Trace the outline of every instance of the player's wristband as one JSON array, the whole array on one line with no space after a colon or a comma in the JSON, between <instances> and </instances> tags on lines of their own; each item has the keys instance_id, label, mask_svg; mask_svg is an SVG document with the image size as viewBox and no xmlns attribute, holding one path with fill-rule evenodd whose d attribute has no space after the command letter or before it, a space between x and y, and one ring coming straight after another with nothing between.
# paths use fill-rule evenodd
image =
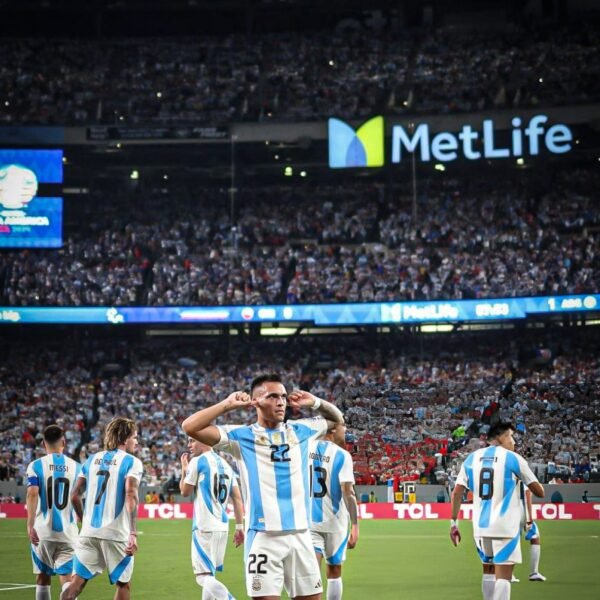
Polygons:
<instances>
[{"instance_id":1,"label":"player's wristband","mask_svg":"<svg viewBox=\"0 0 600 600\"><path fill-rule=\"evenodd\" d=\"M244 527L242 523L236 523L235 528L236 531L243 531Z\"/></svg>"},{"instance_id":2,"label":"player's wristband","mask_svg":"<svg viewBox=\"0 0 600 600\"><path fill-rule=\"evenodd\" d=\"M458 527L458 520L452 519L451 520L451 527Z\"/></svg>"},{"instance_id":3,"label":"player's wristband","mask_svg":"<svg viewBox=\"0 0 600 600\"><path fill-rule=\"evenodd\" d=\"M311 408L311 409L315 411L319 409L321 405L322 401L320 398L316 398L314 403Z\"/></svg>"}]
</instances>

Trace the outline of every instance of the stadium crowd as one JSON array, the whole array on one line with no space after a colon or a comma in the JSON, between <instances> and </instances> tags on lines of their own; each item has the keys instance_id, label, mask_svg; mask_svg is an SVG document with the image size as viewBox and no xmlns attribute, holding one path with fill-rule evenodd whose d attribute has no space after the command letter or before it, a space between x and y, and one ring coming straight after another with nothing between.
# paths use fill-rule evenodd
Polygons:
<instances>
[{"instance_id":1,"label":"stadium crowd","mask_svg":"<svg viewBox=\"0 0 600 600\"><path fill-rule=\"evenodd\" d=\"M67 430L68 452L82 458L102 448L102 429L114 415L128 416L138 422L147 485L166 488L180 476L178 458L187 443L179 427L183 419L197 409L220 400L236 389L246 389L256 372L281 371L290 386L303 388L334 402L344 410L348 424L347 442L354 455L358 483L383 483L392 477L400 481L445 482L453 473L463 446L467 449L477 445L490 424L502 417L517 423L520 450L543 478L557 477L572 481L588 481L592 470L597 469L600 452L600 365L593 334L571 338L563 333L553 349L524 356L521 347L534 342L503 336L465 341L459 334L429 358L387 342L374 351L358 341L345 341L342 349L337 341L286 344L266 342L256 347L240 346L228 359L215 354L215 347L166 343L137 345L96 342L69 349L37 346L33 358L31 345L17 345L0 367L3 384L0 394L0 474L3 479L22 479L24 466L40 452L40 433L48 423L57 422ZM252 419L251 414L239 413L240 420Z\"/></svg>"},{"instance_id":2,"label":"stadium crowd","mask_svg":"<svg viewBox=\"0 0 600 600\"><path fill-rule=\"evenodd\" d=\"M600 98L599 65L596 59L599 33L590 27L538 31L514 27L476 32L445 28L402 35L389 31L354 30L216 37L196 37L192 39L88 41L40 39L3 39L0 46L4 60L0 72L0 124L120 124L223 124L245 120L321 120L333 115L343 118L363 118L382 112L452 112L511 107L582 103Z\"/></svg>"},{"instance_id":3,"label":"stadium crowd","mask_svg":"<svg viewBox=\"0 0 600 600\"><path fill-rule=\"evenodd\" d=\"M442 178L422 180L415 221L410 193L397 187L387 199L381 188L373 185L300 187L284 189L278 186L243 190L238 198L239 210L233 221L222 191L180 189L170 192L168 204L163 193L146 195L144 206L135 208L126 196L102 212L102 201L90 202L94 214L67 229L64 248L56 250L14 250L0 254L0 295L5 305L217 305L240 304L419 300L503 297L597 292L600 288L599 237L600 215L593 196L600 179L592 168L569 169L550 174L545 182L521 180Z\"/></svg>"}]
</instances>

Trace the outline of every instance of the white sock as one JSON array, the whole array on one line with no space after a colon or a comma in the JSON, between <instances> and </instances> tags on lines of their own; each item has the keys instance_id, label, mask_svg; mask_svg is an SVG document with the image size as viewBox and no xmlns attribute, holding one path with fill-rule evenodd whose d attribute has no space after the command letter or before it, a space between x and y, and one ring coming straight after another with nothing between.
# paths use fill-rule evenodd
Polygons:
<instances>
[{"instance_id":1,"label":"white sock","mask_svg":"<svg viewBox=\"0 0 600 600\"><path fill-rule=\"evenodd\" d=\"M51 585L36 585L36 591L35 600L51 600Z\"/></svg>"},{"instance_id":2,"label":"white sock","mask_svg":"<svg viewBox=\"0 0 600 600\"><path fill-rule=\"evenodd\" d=\"M511 589L511 585L509 580L503 579L496 579L494 590L493 600L510 600Z\"/></svg>"},{"instance_id":3,"label":"white sock","mask_svg":"<svg viewBox=\"0 0 600 600\"><path fill-rule=\"evenodd\" d=\"M327 587L326 600L342 600L343 585L341 577L334 579L327 579Z\"/></svg>"},{"instance_id":4,"label":"white sock","mask_svg":"<svg viewBox=\"0 0 600 600\"><path fill-rule=\"evenodd\" d=\"M65 591L67 590L70 585L70 582L65 582L62 586L61 590L61 594Z\"/></svg>"},{"instance_id":5,"label":"white sock","mask_svg":"<svg viewBox=\"0 0 600 600\"><path fill-rule=\"evenodd\" d=\"M494 590L496 579L494 574L483 574L482 579L482 592L483 600L493 600L494 594Z\"/></svg>"},{"instance_id":6,"label":"white sock","mask_svg":"<svg viewBox=\"0 0 600 600\"><path fill-rule=\"evenodd\" d=\"M539 568L541 549L541 545L531 545L530 554L531 569L531 573L539 573Z\"/></svg>"},{"instance_id":7,"label":"white sock","mask_svg":"<svg viewBox=\"0 0 600 600\"><path fill-rule=\"evenodd\" d=\"M195 577L197 582L203 589L203 600L225 600L229 600L229 592L227 587L216 579L213 575L199 575Z\"/></svg>"}]
</instances>

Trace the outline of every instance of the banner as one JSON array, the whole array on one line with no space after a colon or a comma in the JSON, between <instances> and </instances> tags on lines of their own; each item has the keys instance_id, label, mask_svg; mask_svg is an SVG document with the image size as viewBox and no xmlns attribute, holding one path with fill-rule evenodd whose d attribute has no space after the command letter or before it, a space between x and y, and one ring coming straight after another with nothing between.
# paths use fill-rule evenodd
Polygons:
<instances>
[{"instance_id":1,"label":"banner","mask_svg":"<svg viewBox=\"0 0 600 600\"><path fill-rule=\"evenodd\" d=\"M472 322L524 319L531 315L542 315L600 311L600 293L587 295L524 297L503 299L368 303L231 306L91 307L34 307L0 306L0 323L111 324L116 325L130 323L152 323L207 324L253 322L271 323L302 322L323 326Z\"/></svg>"},{"instance_id":2,"label":"banner","mask_svg":"<svg viewBox=\"0 0 600 600\"><path fill-rule=\"evenodd\" d=\"M359 515L361 519L426 520L449 520L451 515L451 503L416 503L412 504L372 503L359 504ZM545 503L533 505L534 520L600 520L600 503L568 503L562 504ZM177 503L171 504L164 503L160 504L140 504L138 514L139 519L157 519L161 520L184 519L192 519L193 504L189 503ZM24 504L0 504L0 519L13 518L26 518L26 508ZM462 506L459 518L463 520L471 520L473 506L467 504ZM233 519L233 510L228 510L229 517Z\"/></svg>"},{"instance_id":3,"label":"banner","mask_svg":"<svg viewBox=\"0 0 600 600\"><path fill-rule=\"evenodd\" d=\"M215 140L223 140L228 139L229 133L228 128L220 126L168 126L162 127L158 126L138 127L104 126L96 126L87 128L87 139L91 141L98 141L121 140L125 141L142 140L185 140L192 139Z\"/></svg>"}]
</instances>

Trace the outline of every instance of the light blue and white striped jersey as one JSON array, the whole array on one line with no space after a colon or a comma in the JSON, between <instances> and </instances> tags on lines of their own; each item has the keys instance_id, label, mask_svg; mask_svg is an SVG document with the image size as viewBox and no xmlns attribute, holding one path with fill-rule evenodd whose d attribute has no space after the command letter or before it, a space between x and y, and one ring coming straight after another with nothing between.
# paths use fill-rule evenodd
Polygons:
<instances>
[{"instance_id":1,"label":"light blue and white striped jersey","mask_svg":"<svg viewBox=\"0 0 600 600\"><path fill-rule=\"evenodd\" d=\"M308 529L310 521L309 441L325 434L327 430L327 421L320 416L309 419L292 420L281 424L275 429L266 429L256 424L249 426L218 426L222 440L214 447L228 451L234 458L239 470L248 529L259 531L295 531Z\"/></svg>"},{"instance_id":2,"label":"light blue and white striped jersey","mask_svg":"<svg viewBox=\"0 0 600 600\"><path fill-rule=\"evenodd\" d=\"M86 496L81 535L103 539L119 541L127 541L130 530L130 526L127 513L124 509L125 499L125 486L126 478L131 477L139 482L142 476L143 468L141 461L132 455L122 450L100 451L89 457L82 469L80 476L86 478Z\"/></svg>"},{"instance_id":3,"label":"light blue and white striped jersey","mask_svg":"<svg viewBox=\"0 0 600 600\"><path fill-rule=\"evenodd\" d=\"M237 487L237 482L232 469L226 461L213 451L208 451L191 459L188 465L184 482L195 487L195 493L193 505L193 530L206 531L228 531L229 523L226 508L233 486Z\"/></svg>"},{"instance_id":4,"label":"light blue and white striped jersey","mask_svg":"<svg viewBox=\"0 0 600 600\"><path fill-rule=\"evenodd\" d=\"M342 483L355 483L352 457L347 451L331 441L322 440L311 443L310 450L311 502L312 530L323 532L336 531L342 527L348 528L349 516L342 496Z\"/></svg>"},{"instance_id":5,"label":"light blue and white striped jersey","mask_svg":"<svg viewBox=\"0 0 600 600\"><path fill-rule=\"evenodd\" d=\"M73 543L78 535L75 515L73 510L70 496L81 468L80 464L61 453L51 453L30 463L27 468L27 486L37 486L39 490L39 497L34 525L40 540Z\"/></svg>"},{"instance_id":6,"label":"light blue and white striped jersey","mask_svg":"<svg viewBox=\"0 0 600 600\"><path fill-rule=\"evenodd\" d=\"M518 486L519 480L528 485L537 480L525 459L518 454L499 446L492 445L475 451L468 455L461 468L456 483L468 488L473 492L473 533L475 537L513 538L519 534L523 511Z\"/></svg>"}]
</instances>

